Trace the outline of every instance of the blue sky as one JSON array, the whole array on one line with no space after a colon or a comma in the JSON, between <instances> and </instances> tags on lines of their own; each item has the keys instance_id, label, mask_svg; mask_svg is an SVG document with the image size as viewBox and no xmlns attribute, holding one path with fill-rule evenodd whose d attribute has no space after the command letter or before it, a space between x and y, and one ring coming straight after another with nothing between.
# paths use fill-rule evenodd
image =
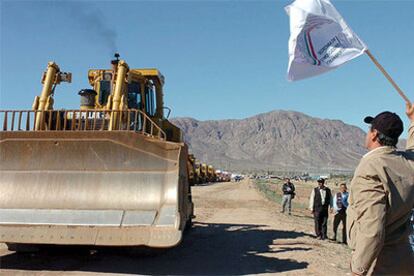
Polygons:
<instances>
[{"instance_id":1,"label":"blue sky","mask_svg":"<svg viewBox=\"0 0 414 276\"><path fill-rule=\"evenodd\" d=\"M73 80L71 84L64 83L57 88L55 103L55 108L77 108L79 103L78 90L89 87L86 76L89 68L107 68L114 49L118 50L131 67L158 67L166 77L165 104L173 109L172 117L187 116L202 120L243 118L277 109L299 111L315 117L337 119L367 129L361 118L367 115L374 115L384 110L396 111L403 119L407 127L408 121L404 113L404 102L382 75L365 55L329 73L306 80L291 83L286 80L286 73L288 57L289 20L283 8L292 1L84 1L18 1L0 0L0 109L30 109L34 97L40 93L41 87L40 78L49 60L55 60L63 71L73 72ZM414 1L336 1L332 2L355 32L359 35L412 101L414 101L413 65L414 61Z\"/></svg>"}]
</instances>

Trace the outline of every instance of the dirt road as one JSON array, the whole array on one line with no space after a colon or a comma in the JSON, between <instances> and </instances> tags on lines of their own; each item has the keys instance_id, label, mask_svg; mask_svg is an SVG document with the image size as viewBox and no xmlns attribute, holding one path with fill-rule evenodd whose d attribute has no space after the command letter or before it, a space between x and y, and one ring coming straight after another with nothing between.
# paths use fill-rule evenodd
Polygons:
<instances>
[{"instance_id":1,"label":"dirt road","mask_svg":"<svg viewBox=\"0 0 414 276\"><path fill-rule=\"evenodd\" d=\"M194 187L193 191L197 217L193 228L188 232L183 241L178 247L153 254L128 254L122 249L109 249L92 251L81 248L59 248L44 250L34 254L15 254L2 247L0 251L0 275L61 275L62 273L70 275L94 275L98 274L113 275L139 274L164 275L234 275L257 274L314 275L348 275L348 267L349 251L345 246L327 241L319 241L312 238L313 221L300 212L293 212L292 216L280 214L278 205L268 201L257 191L249 181L235 183L220 183L203 186Z\"/></svg>"}]
</instances>

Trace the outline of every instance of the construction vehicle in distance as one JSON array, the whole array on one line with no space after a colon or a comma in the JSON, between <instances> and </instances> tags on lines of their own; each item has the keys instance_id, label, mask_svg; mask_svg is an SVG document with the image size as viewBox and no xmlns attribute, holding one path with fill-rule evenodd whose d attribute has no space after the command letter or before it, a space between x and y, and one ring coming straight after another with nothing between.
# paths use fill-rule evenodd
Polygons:
<instances>
[{"instance_id":1,"label":"construction vehicle in distance","mask_svg":"<svg viewBox=\"0 0 414 276\"><path fill-rule=\"evenodd\" d=\"M208 180L207 175L208 177L207 172L207 164L203 163L201 163L200 166L200 183L206 183Z\"/></svg>"},{"instance_id":2,"label":"construction vehicle in distance","mask_svg":"<svg viewBox=\"0 0 414 276\"><path fill-rule=\"evenodd\" d=\"M201 184L201 163L196 160L194 162L194 183L195 185L200 184Z\"/></svg>"},{"instance_id":3,"label":"construction vehicle in distance","mask_svg":"<svg viewBox=\"0 0 414 276\"><path fill-rule=\"evenodd\" d=\"M215 172L216 176L216 180L219 182L223 182L223 172L220 170L216 170Z\"/></svg>"},{"instance_id":4,"label":"construction vehicle in distance","mask_svg":"<svg viewBox=\"0 0 414 276\"><path fill-rule=\"evenodd\" d=\"M55 88L60 82L71 82L71 74L62 72L56 63L50 62L42 78L43 87L40 97L35 98L32 110L6 110L0 111L0 194L0 242L4 242L12 248L24 244L57 244L119 246L144 246L160 248L173 247L181 241L184 230L191 222L193 215L193 206L187 166L188 152L181 130L164 117L163 91L164 77L157 69L130 69L126 62L117 58L112 61L112 68L88 70L88 78L92 89L80 90L81 105L79 110L53 110Z\"/></svg>"},{"instance_id":5,"label":"construction vehicle in distance","mask_svg":"<svg viewBox=\"0 0 414 276\"><path fill-rule=\"evenodd\" d=\"M224 182L230 182L232 179L232 173L230 172L225 172Z\"/></svg>"},{"instance_id":6,"label":"construction vehicle in distance","mask_svg":"<svg viewBox=\"0 0 414 276\"><path fill-rule=\"evenodd\" d=\"M208 165L207 168L207 182L213 183L211 182L216 182L216 176L214 167L212 165Z\"/></svg>"},{"instance_id":7,"label":"construction vehicle in distance","mask_svg":"<svg viewBox=\"0 0 414 276\"><path fill-rule=\"evenodd\" d=\"M218 182L230 182L231 180L231 173L224 171L220 170L216 170L215 173L217 183Z\"/></svg>"},{"instance_id":8,"label":"construction vehicle in distance","mask_svg":"<svg viewBox=\"0 0 414 276\"><path fill-rule=\"evenodd\" d=\"M187 163L188 170L189 182L191 186L192 186L198 183L198 175L196 174L195 163L196 160L193 154L189 154L188 157L188 165Z\"/></svg>"}]
</instances>

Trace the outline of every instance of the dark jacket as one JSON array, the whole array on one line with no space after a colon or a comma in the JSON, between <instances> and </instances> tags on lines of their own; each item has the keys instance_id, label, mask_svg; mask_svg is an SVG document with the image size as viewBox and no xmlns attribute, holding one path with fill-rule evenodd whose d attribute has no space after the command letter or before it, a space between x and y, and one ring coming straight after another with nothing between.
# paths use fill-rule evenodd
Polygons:
<instances>
[{"instance_id":1,"label":"dark jacket","mask_svg":"<svg viewBox=\"0 0 414 276\"><path fill-rule=\"evenodd\" d=\"M326 195L325 201L323 205L322 204L322 199L319 189L320 191L319 187L316 187L314 190L314 198L313 209L315 212L326 211L329 209L330 202L332 197L331 192L331 191L329 188L325 187Z\"/></svg>"},{"instance_id":2,"label":"dark jacket","mask_svg":"<svg viewBox=\"0 0 414 276\"><path fill-rule=\"evenodd\" d=\"M284 183L282 187L283 194L286 195L290 194L294 194L295 190L295 187L293 183L289 182L288 183ZM289 189L290 187L290 191Z\"/></svg>"}]
</instances>

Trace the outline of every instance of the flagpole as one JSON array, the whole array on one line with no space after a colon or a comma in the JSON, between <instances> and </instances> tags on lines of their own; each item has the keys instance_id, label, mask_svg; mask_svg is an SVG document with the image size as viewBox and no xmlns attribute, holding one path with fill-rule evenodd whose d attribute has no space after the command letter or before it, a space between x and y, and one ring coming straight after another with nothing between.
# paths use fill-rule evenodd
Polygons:
<instances>
[{"instance_id":1,"label":"flagpole","mask_svg":"<svg viewBox=\"0 0 414 276\"><path fill-rule=\"evenodd\" d=\"M391 77L377 60L371 53L369 50L366 50L365 52L369 57L372 61L383 74L392 85L397 91L404 100L410 105L411 105L411 103L407 96L404 93Z\"/></svg>"}]
</instances>

